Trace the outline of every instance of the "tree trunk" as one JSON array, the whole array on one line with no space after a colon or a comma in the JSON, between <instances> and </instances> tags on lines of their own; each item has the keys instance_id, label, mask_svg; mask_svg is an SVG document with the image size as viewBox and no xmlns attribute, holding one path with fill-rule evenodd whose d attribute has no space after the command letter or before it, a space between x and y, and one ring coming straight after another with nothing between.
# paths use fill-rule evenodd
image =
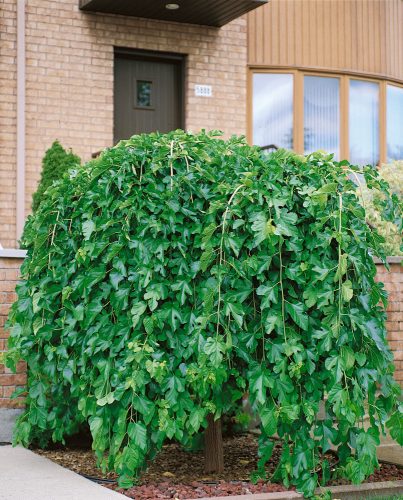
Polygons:
<instances>
[{"instance_id":1,"label":"tree trunk","mask_svg":"<svg viewBox=\"0 0 403 500\"><path fill-rule=\"evenodd\" d=\"M205 432L205 473L222 473L224 470L224 459L222 435L221 424L221 419L214 421L214 416L211 414L207 416L208 426Z\"/></svg>"}]
</instances>

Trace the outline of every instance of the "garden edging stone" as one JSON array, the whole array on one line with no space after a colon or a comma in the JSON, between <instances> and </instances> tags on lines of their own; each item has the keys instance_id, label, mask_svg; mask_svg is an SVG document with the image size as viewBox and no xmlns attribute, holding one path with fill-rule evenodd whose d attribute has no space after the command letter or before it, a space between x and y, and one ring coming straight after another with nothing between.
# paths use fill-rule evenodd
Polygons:
<instances>
[{"instance_id":1,"label":"garden edging stone","mask_svg":"<svg viewBox=\"0 0 403 500\"><path fill-rule=\"evenodd\" d=\"M330 490L332 494L332 498L343 500L366 499L373 497L398 494L403 492L403 481L384 481L386 482L368 483L364 483L360 485L343 485L326 488L326 490ZM285 500L304 499L303 495L293 491L287 492L279 492L232 496L206 497L199 500ZM317 493L322 492L318 488Z\"/></svg>"}]
</instances>

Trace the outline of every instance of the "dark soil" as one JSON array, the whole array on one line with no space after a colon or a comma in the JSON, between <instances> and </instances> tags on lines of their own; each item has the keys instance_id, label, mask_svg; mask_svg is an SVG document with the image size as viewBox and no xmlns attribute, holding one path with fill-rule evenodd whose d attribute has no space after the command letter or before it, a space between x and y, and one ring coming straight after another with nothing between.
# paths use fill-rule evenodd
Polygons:
<instances>
[{"instance_id":1,"label":"dark soil","mask_svg":"<svg viewBox=\"0 0 403 500\"><path fill-rule=\"evenodd\" d=\"M188 499L215 496L222 496L281 491L287 491L283 485L261 482L253 486L249 479L250 473L256 469L257 459L257 438L251 433L224 438L225 469L223 474L206 475L204 471L204 457L202 451L194 452L186 452L178 445L173 443L165 445L160 453L141 478L140 484L128 490L118 489L116 483L103 484L108 488L115 489L129 497L137 500L154 499ZM116 478L116 474L110 473L104 475L96 466L94 454L86 449L68 449L34 450L38 453L78 473L110 481ZM403 468L395 465L381 463L379 469L366 481L373 482L392 480L403 480ZM281 448L280 442L274 449L273 456L268 465L268 471L273 472L277 464ZM332 485L341 484L348 484L348 482L340 479L331 482Z\"/></svg>"}]
</instances>

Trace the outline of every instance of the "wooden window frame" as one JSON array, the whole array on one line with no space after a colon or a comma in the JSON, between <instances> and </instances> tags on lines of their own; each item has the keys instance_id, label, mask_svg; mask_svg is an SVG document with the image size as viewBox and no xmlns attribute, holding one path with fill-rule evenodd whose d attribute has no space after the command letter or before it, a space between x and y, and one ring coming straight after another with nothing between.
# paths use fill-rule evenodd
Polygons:
<instances>
[{"instance_id":1,"label":"wooden window frame","mask_svg":"<svg viewBox=\"0 0 403 500\"><path fill-rule=\"evenodd\" d=\"M248 71L247 92L247 138L249 143L253 143L253 74L292 74L294 86L293 93L293 150L299 154L304 154L304 76L319 76L339 79L340 129L339 133L340 149L340 159L350 159L349 142L349 92L351 80L367 81L377 83L379 87L379 122L378 126L379 132L379 164L387 163L387 85L403 88L403 84L387 79L383 79L359 74L328 71L320 71L305 69L281 67L277 68L254 67L250 66Z\"/></svg>"}]
</instances>

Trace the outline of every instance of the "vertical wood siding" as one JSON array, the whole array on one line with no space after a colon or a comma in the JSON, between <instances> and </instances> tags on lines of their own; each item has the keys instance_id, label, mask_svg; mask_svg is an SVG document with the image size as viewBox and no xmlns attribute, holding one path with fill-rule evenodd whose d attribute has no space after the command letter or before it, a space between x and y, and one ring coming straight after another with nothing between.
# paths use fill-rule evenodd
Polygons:
<instances>
[{"instance_id":1,"label":"vertical wood siding","mask_svg":"<svg viewBox=\"0 0 403 500\"><path fill-rule=\"evenodd\" d=\"M248 63L253 66L282 66L357 72L372 75L383 76L403 81L403 0L270 0L268 4L248 14Z\"/></svg>"}]
</instances>

